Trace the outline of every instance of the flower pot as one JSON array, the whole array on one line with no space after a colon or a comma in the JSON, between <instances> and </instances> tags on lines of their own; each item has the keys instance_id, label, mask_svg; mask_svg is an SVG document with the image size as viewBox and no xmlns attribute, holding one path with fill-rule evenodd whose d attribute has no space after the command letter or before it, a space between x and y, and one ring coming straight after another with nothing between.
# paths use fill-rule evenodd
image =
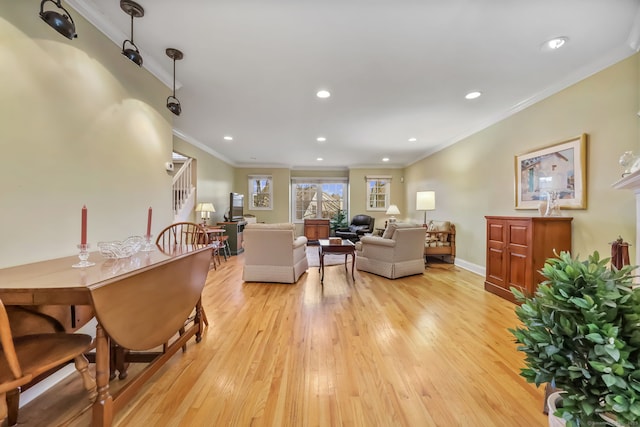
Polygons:
<instances>
[{"instance_id":1,"label":"flower pot","mask_svg":"<svg viewBox=\"0 0 640 427\"><path fill-rule=\"evenodd\" d=\"M562 399L561 392L554 392L549 395L547 400L548 410L548 419L549 427L563 427L566 425L566 421L563 419L554 415L553 415L557 408L561 405Z\"/></svg>"}]
</instances>

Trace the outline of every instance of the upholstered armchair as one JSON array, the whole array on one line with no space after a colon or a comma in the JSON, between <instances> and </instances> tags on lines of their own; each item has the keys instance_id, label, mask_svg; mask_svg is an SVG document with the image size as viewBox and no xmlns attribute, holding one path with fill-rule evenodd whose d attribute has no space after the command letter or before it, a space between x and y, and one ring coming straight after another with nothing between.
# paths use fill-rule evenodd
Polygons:
<instances>
[{"instance_id":1,"label":"upholstered armchair","mask_svg":"<svg viewBox=\"0 0 640 427\"><path fill-rule=\"evenodd\" d=\"M356 242L366 233L373 233L374 227L375 218L368 215L360 214L354 216L348 228L337 229L335 232L336 237L340 237L346 239Z\"/></svg>"},{"instance_id":2,"label":"upholstered armchair","mask_svg":"<svg viewBox=\"0 0 640 427\"><path fill-rule=\"evenodd\" d=\"M274 224L251 223L245 226L243 234L244 257L243 280L247 282L262 282L295 283L298 279L308 268L308 261L306 255L307 238L303 236L295 237L295 225L290 223Z\"/></svg>"},{"instance_id":3,"label":"upholstered armchair","mask_svg":"<svg viewBox=\"0 0 640 427\"><path fill-rule=\"evenodd\" d=\"M356 244L356 268L361 271L366 271L392 279L417 274L422 274L424 270L424 247L426 228L415 224L391 223L387 228L382 236L364 236Z\"/></svg>"}]
</instances>

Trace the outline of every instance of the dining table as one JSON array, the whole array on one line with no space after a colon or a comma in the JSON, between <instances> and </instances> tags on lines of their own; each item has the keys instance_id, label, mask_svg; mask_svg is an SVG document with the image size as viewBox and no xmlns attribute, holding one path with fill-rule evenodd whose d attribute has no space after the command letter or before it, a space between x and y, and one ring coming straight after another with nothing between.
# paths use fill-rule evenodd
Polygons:
<instances>
[{"instance_id":1,"label":"dining table","mask_svg":"<svg viewBox=\"0 0 640 427\"><path fill-rule=\"evenodd\" d=\"M127 258L119 259L105 258L97 252L89 253L89 260L96 265L83 268L72 268L79 256L68 256L0 269L0 298L6 306L40 306L57 305L64 306L87 305L92 307L96 320L93 356L98 395L92 406L92 426L107 426L112 425L114 414L136 395L144 383L169 359L193 337L199 342L203 331L200 299L207 278L212 252L210 245L185 245L168 248L154 247L152 251L139 252ZM111 342L132 351L148 351L154 355L149 364L112 395L109 388ZM160 353L151 351L162 347Z\"/></svg>"}]
</instances>

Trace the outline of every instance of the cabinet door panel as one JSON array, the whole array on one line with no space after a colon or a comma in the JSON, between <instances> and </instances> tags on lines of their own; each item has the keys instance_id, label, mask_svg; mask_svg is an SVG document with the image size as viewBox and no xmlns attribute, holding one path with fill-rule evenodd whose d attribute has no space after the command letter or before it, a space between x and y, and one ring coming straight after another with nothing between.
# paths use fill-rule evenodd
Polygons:
<instances>
[{"instance_id":1,"label":"cabinet door panel","mask_svg":"<svg viewBox=\"0 0 640 427\"><path fill-rule=\"evenodd\" d=\"M508 289L512 286L517 288L523 292L527 289L528 264L529 260L526 253L509 252L508 284L507 289Z\"/></svg>"},{"instance_id":2,"label":"cabinet door panel","mask_svg":"<svg viewBox=\"0 0 640 427\"><path fill-rule=\"evenodd\" d=\"M504 256L504 252L502 248L493 248L489 247L487 253L486 271L487 279L490 280L495 285L506 288L506 283L504 279L506 266Z\"/></svg>"}]
</instances>

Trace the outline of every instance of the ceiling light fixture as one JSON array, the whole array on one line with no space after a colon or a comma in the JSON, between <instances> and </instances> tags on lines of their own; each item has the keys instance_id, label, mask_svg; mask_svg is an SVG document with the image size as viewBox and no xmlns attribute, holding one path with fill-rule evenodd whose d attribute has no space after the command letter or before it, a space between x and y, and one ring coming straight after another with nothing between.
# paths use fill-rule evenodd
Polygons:
<instances>
[{"instance_id":1,"label":"ceiling light fixture","mask_svg":"<svg viewBox=\"0 0 640 427\"><path fill-rule=\"evenodd\" d=\"M418 140L414 137L412 137L407 140L410 142L415 142Z\"/></svg>"},{"instance_id":2,"label":"ceiling light fixture","mask_svg":"<svg viewBox=\"0 0 640 427\"><path fill-rule=\"evenodd\" d=\"M181 112L181 105L179 100L175 96L175 61L183 59L183 54L180 50L173 48L167 48L166 51L167 56L173 59L173 94L167 98L167 102L166 106L175 115L179 116Z\"/></svg>"},{"instance_id":3,"label":"ceiling light fixture","mask_svg":"<svg viewBox=\"0 0 640 427\"><path fill-rule=\"evenodd\" d=\"M77 37L74 21L73 20L67 11L61 4L60 0L55 1L51 0L42 0L40 7L40 16L47 24L53 28L60 34L71 40ZM56 11L51 10L49 11L44 11L44 6L46 2L51 2L65 13L61 14Z\"/></svg>"},{"instance_id":4,"label":"ceiling light fixture","mask_svg":"<svg viewBox=\"0 0 640 427\"><path fill-rule=\"evenodd\" d=\"M143 59L138 49L133 40L133 21L134 17L138 18L144 16L144 10L142 6L131 0L120 0L120 8L126 13L131 16L131 39L123 41L122 50L122 54L124 55L139 66L143 65ZM127 41L132 47L126 48Z\"/></svg>"},{"instance_id":5,"label":"ceiling light fixture","mask_svg":"<svg viewBox=\"0 0 640 427\"><path fill-rule=\"evenodd\" d=\"M326 142L326 137L319 137L315 140L317 140L317 142Z\"/></svg>"},{"instance_id":6,"label":"ceiling light fixture","mask_svg":"<svg viewBox=\"0 0 640 427\"><path fill-rule=\"evenodd\" d=\"M324 99L325 98L329 98L331 95L329 91L325 90L319 90L316 94L317 97L320 98Z\"/></svg>"},{"instance_id":7,"label":"ceiling light fixture","mask_svg":"<svg viewBox=\"0 0 640 427\"><path fill-rule=\"evenodd\" d=\"M224 136L223 139L227 141L232 141L233 139L233 137L231 136Z\"/></svg>"},{"instance_id":8,"label":"ceiling light fixture","mask_svg":"<svg viewBox=\"0 0 640 427\"><path fill-rule=\"evenodd\" d=\"M478 91L474 91L466 94L465 97L466 99L470 100L478 98L482 95L482 93Z\"/></svg>"},{"instance_id":9,"label":"ceiling light fixture","mask_svg":"<svg viewBox=\"0 0 640 427\"><path fill-rule=\"evenodd\" d=\"M566 44L569 40L569 38L565 36L560 36L562 37L556 37L548 40L543 43L539 48L543 51L552 51L557 50L566 45Z\"/></svg>"},{"instance_id":10,"label":"ceiling light fixture","mask_svg":"<svg viewBox=\"0 0 640 427\"><path fill-rule=\"evenodd\" d=\"M323 158L321 157L319 157L315 160L319 161L323 161Z\"/></svg>"},{"instance_id":11,"label":"ceiling light fixture","mask_svg":"<svg viewBox=\"0 0 640 427\"><path fill-rule=\"evenodd\" d=\"M381 159L383 160L381 161L385 162L388 162L390 159L386 157Z\"/></svg>"}]
</instances>

